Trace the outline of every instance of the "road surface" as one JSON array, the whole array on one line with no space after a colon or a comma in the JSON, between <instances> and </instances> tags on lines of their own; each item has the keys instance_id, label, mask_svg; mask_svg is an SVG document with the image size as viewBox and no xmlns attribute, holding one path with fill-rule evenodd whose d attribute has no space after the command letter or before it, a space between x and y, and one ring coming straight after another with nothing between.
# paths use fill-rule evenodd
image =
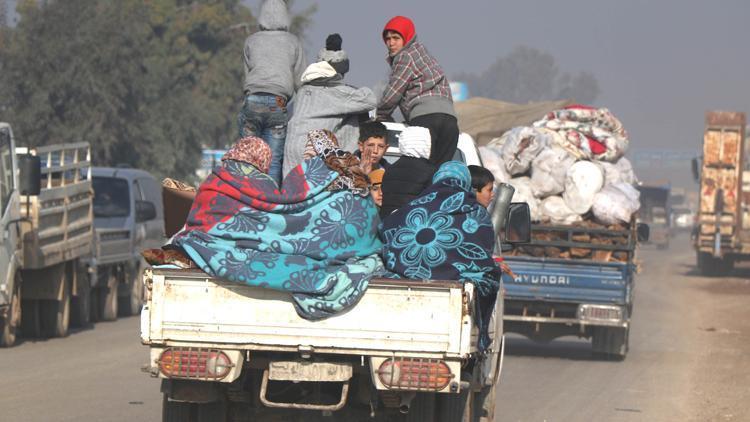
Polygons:
<instances>
[{"instance_id":1,"label":"road surface","mask_svg":"<svg viewBox=\"0 0 750 422\"><path fill-rule=\"evenodd\" d=\"M510 339L498 400L497 421L666 421L683 420L706 421L750 421L750 269L738 269L731 278L719 279L702 278L694 273L693 256L685 237L672 242L673 250L662 251L646 247L641 252L642 271L637 280L630 353L624 362L599 361L591 359L589 343L569 337L542 346L517 336ZM92 329L73 332L68 338L25 342L11 349L0 350L0 421L160 421L161 399L158 381L141 372L140 368L147 361L147 349L139 344L137 317L110 323L99 323Z\"/></svg>"}]
</instances>

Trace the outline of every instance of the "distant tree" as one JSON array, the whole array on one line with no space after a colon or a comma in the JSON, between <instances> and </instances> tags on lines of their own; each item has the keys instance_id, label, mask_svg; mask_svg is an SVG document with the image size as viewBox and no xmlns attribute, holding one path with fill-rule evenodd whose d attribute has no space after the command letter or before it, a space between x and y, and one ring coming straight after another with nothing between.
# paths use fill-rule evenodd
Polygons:
<instances>
[{"instance_id":1,"label":"distant tree","mask_svg":"<svg viewBox=\"0 0 750 422\"><path fill-rule=\"evenodd\" d=\"M9 41L0 46L0 121L10 121L20 144L32 146L61 142L88 141L92 144L94 163L98 165L126 164L149 170L160 176L189 177L198 165L201 147L224 147L235 141L237 135L236 118L242 96L242 51L244 40L256 23L249 10L237 0L149 0L59 0L40 3L35 0L20 0L18 10L20 18L17 26L11 29Z\"/></svg>"},{"instance_id":2,"label":"distant tree","mask_svg":"<svg viewBox=\"0 0 750 422\"><path fill-rule=\"evenodd\" d=\"M466 81L472 95L481 96L517 103L523 103L534 101L561 99L572 99L581 103L593 103L599 94L599 85L594 75L587 72L581 72L575 75L571 75L566 72L561 72L554 57L550 54L534 48L523 46L519 46L506 56L500 58L486 70L478 75L465 73L457 75L454 79Z\"/></svg>"}]
</instances>

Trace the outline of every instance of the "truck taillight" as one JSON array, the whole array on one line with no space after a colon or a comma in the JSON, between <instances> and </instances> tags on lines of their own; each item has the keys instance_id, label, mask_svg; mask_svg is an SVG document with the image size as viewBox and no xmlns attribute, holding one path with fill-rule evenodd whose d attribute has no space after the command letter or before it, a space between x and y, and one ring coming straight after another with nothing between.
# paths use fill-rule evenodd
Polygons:
<instances>
[{"instance_id":1,"label":"truck taillight","mask_svg":"<svg viewBox=\"0 0 750 422\"><path fill-rule=\"evenodd\" d=\"M399 358L395 360L390 359L383 362L380 366L377 372L379 379L386 388L402 390L422 390L439 391L444 389L453 380L454 376L446 363L442 361L433 359Z\"/></svg>"},{"instance_id":2,"label":"truck taillight","mask_svg":"<svg viewBox=\"0 0 750 422\"><path fill-rule=\"evenodd\" d=\"M209 380L217 380L226 377L234 366L228 356L220 350L188 347L171 347L164 350L161 354L158 360L159 369L163 375L169 378L202 379Z\"/></svg>"}]
</instances>

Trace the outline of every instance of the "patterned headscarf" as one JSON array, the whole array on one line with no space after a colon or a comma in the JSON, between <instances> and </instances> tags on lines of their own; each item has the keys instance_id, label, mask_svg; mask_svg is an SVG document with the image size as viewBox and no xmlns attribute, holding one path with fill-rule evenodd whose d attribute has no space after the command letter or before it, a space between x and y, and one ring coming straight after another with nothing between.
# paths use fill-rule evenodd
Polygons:
<instances>
[{"instance_id":1,"label":"patterned headscarf","mask_svg":"<svg viewBox=\"0 0 750 422\"><path fill-rule=\"evenodd\" d=\"M338 145L338 141L335 135L329 130L313 130L308 133L306 146L303 156L305 160L318 156L321 157L329 168L341 174L328 188L333 191L346 189L357 195L364 196L369 195L369 184L367 176L360 167L360 160L351 153L341 150Z\"/></svg>"},{"instance_id":2,"label":"patterned headscarf","mask_svg":"<svg viewBox=\"0 0 750 422\"><path fill-rule=\"evenodd\" d=\"M457 161L450 161L443 164L434 175L432 181L433 184L443 181L449 185L456 187L466 192L471 192L471 174L468 168L464 163Z\"/></svg>"},{"instance_id":3,"label":"patterned headscarf","mask_svg":"<svg viewBox=\"0 0 750 422\"><path fill-rule=\"evenodd\" d=\"M250 164L257 168L261 172L268 174L270 168L272 153L270 148L266 142L260 138L251 136L241 139L233 145L227 153L222 157L221 161L230 160L239 161Z\"/></svg>"}]
</instances>

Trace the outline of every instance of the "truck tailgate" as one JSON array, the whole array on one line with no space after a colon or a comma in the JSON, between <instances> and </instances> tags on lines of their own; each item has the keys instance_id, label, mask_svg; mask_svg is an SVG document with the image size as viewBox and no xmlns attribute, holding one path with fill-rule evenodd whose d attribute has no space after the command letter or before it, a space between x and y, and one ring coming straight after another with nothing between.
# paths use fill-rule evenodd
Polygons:
<instances>
[{"instance_id":1,"label":"truck tailgate","mask_svg":"<svg viewBox=\"0 0 750 422\"><path fill-rule=\"evenodd\" d=\"M199 271L154 269L151 278L151 294L142 318L142 336L144 342L154 344L192 343L201 344L237 345L240 349L257 350L286 350L290 348L313 347L317 352L354 353L365 351L439 353L449 355L459 355L467 352L472 324L463 301L464 289L470 294L473 286L454 282L420 282L379 279L373 280L359 303L347 311L321 321L310 321L299 317L288 293L238 284L215 279Z\"/></svg>"},{"instance_id":2,"label":"truck tailgate","mask_svg":"<svg viewBox=\"0 0 750 422\"><path fill-rule=\"evenodd\" d=\"M582 261L528 257L506 257L505 260L516 275L516 279L504 274L504 287L506 291L506 299L555 301L560 302L573 301L577 302L625 304L629 293L630 286L628 282L631 270L629 263Z\"/></svg>"}]
</instances>

